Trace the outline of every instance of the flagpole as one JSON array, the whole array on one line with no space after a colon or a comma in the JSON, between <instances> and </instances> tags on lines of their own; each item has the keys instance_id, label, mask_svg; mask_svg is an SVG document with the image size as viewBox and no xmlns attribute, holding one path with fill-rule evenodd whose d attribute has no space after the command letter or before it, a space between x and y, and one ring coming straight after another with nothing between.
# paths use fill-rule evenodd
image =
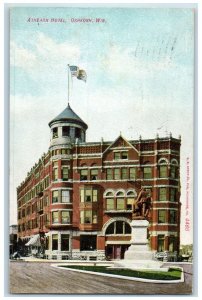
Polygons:
<instances>
[{"instance_id":1,"label":"flagpole","mask_svg":"<svg viewBox=\"0 0 202 300\"><path fill-rule=\"evenodd\" d=\"M69 63L68 65L68 107L69 105Z\"/></svg>"}]
</instances>

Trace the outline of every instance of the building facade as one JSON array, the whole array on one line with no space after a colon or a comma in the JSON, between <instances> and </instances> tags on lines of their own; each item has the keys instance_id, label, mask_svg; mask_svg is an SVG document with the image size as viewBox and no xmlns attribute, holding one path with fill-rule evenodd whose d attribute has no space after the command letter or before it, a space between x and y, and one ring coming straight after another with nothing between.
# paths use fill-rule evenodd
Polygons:
<instances>
[{"instance_id":1,"label":"building facade","mask_svg":"<svg viewBox=\"0 0 202 300\"><path fill-rule=\"evenodd\" d=\"M15 252L18 250L17 245L17 240L18 226L16 225L10 225L9 228L9 256L10 256Z\"/></svg>"},{"instance_id":2,"label":"building facade","mask_svg":"<svg viewBox=\"0 0 202 300\"><path fill-rule=\"evenodd\" d=\"M132 203L136 198L141 188L145 188L151 196L152 206L149 216L149 226L148 235L151 249L157 256L166 254L175 255L179 252L180 230L180 151L181 139L176 139L171 136L163 138L145 139L127 141L121 134L115 141L86 142L86 131L88 127L68 104L64 111L49 123L51 131L51 139L49 148L28 173L26 178L17 189L18 225L18 237L28 247L37 246L49 259L119 259L124 257L124 252L130 245L131 233Z\"/></svg>"}]
</instances>

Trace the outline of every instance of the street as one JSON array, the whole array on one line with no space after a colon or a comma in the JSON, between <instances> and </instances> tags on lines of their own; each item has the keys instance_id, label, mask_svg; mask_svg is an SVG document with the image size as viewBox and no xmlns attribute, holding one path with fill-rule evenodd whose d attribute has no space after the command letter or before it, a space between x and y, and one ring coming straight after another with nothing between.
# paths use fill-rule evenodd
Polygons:
<instances>
[{"instance_id":1,"label":"street","mask_svg":"<svg viewBox=\"0 0 202 300\"><path fill-rule=\"evenodd\" d=\"M52 267L50 262L34 262L14 261L10 261L10 284L10 293L14 294L87 294L112 295L116 294L123 295L125 294L132 295L186 295L192 293L192 265L188 264L183 265L185 273L185 282L181 283L167 284L159 284L138 282L114 278L110 278L88 274L84 274Z\"/></svg>"}]
</instances>

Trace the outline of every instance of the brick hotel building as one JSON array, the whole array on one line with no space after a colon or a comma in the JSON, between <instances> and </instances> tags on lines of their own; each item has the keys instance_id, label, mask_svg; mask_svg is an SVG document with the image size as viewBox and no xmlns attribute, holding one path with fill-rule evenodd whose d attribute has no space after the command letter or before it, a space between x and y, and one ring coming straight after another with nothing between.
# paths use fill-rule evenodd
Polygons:
<instances>
[{"instance_id":1,"label":"brick hotel building","mask_svg":"<svg viewBox=\"0 0 202 300\"><path fill-rule=\"evenodd\" d=\"M181 139L176 139L171 136L162 138L157 137L153 139L126 140L121 134L115 141L86 142L86 135L87 125L71 108L68 104L64 111L50 122L51 138L49 149L30 170L25 179L17 189L18 229L18 239L27 249L41 251L50 259L116 259L123 258L125 250L130 246L131 232L130 224L132 216L132 203L143 186L150 193L152 200L152 208L150 212L148 235L151 248L157 256L176 256L179 251L180 231L180 149Z\"/></svg>"}]
</instances>

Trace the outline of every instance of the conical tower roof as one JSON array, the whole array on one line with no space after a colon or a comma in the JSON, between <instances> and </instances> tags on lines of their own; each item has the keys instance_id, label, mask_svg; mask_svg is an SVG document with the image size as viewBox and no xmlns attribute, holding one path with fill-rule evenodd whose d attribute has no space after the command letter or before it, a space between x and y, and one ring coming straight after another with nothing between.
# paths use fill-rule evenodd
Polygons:
<instances>
[{"instance_id":1,"label":"conical tower roof","mask_svg":"<svg viewBox=\"0 0 202 300\"><path fill-rule=\"evenodd\" d=\"M51 126L53 123L58 122L66 121L66 122L79 124L85 128L86 129L88 128L87 124L73 111L68 102L68 106L57 116L52 120L49 122L49 126Z\"/></svg>"}]
</instances>

